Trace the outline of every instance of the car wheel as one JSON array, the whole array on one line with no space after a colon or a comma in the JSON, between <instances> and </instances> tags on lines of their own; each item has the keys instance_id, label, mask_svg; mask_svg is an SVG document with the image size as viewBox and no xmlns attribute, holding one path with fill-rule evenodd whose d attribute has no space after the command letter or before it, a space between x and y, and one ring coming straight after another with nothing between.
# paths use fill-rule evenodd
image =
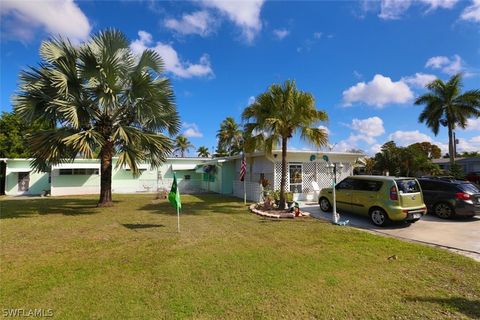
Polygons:
<instances>
[{"instance_id":1,"label":"car wheel","mask_svg":"<svg viewBox=\"0 0 480 320\"><path fill-rule=\"evenodd\" d=\"M446 203L438 203L434 206L433 210L435 214L439 217L443 219L447 219L452 217L454 213L452 206Z\"/></svg>"},{"instance_id":2,"label":"car wheel","mask_svg":"<svg viewBox=\"0 0 480 320\"><path fill-rule=\"evenodd\" d=\"M321 197L319 201L320 209L325 212L328 212L332 210L332 207L328 199L324 197Z\"/></svg>"},{"instance_id":3,"label":"car wheel","mask_svg":"<svg viewBox=\"0 0 480 320\"><path fill-rule=\"evenodd\" d=\"M389 218L387 214L383 209L379 208L374 208L370 211L370 215L371 221L374 225L379 226L384 226L388 224L389 220Z\"/></svg>"}]
</instances>

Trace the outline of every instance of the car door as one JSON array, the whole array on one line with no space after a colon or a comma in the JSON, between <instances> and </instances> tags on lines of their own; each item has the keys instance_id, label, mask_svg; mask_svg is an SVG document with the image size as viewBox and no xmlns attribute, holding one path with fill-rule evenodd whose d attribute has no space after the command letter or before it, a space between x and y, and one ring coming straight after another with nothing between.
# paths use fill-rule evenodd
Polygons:
<instances>
[{"instance_id":1,"label":"car door","mask_svg":"<svg viewBox=\"0 0 480 320\"><path fill-rule=\"evenodd\" d=\"M425 180L418 180L420 184L422 191L424 202L429 210L431 210L433 205L434 204L435 204L438 193L437 190L439 188L435 188L435 183Z\"/></svg>"},{"instance_id":2,"label":"car door","mask_svg":"<svg viewBox=\"0 0 480 320\"><path fill-rule=\"evenodd\" d=\"M353 185L352 199L351 200L352 212L363 215L368 215L370 208L375 204L378 197L378 193L382 186L382 182L380 181L357 179Z\"/></svg>"},{"instance_id":3,"label":"car door","mask_svg":"<svg viewBox=\"0 0 480 320\"><path fill-rule=\"evenodd\" d=\"M346 178L336 185L335 189L336 191L336 201L337 209L348 211L350 212L351 210L351 202L354 179L350 178Z\"/></svg>"}]
</instances>

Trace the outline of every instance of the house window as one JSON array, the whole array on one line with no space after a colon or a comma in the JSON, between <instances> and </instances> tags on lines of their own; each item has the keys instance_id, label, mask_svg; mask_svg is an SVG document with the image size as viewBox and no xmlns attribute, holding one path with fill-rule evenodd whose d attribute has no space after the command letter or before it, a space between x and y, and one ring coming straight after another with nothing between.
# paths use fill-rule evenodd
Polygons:
<instances>
[{"instance_id":1,"label":"house window","mask_svg":"<svg viewBox=\"0 0 480 320\"><path fill-rule=\"evenodd\" d=\"M99 173L99 169L60 169L59 175L98 175Z\"/></svg>"},{"instance_id":2,"label":"house window","mask_svg":"<svg viewBox=\"0 0 480 320\"><path fill-rule=\"evenodd\" d=\"M185 175L184 178L184 180L191 180L191 176L189 175Z\"/></svg>"},{"instance_id":3,"label":"house window","mask_svg":"<svg viewBox=\"0 0 480 320\"><path fill-rule=\"evenodd\" d=\"M302 165L300 164L290 164L289 169L289 174L290 178L289 182L290 186L290 192L297 193L302 193Z\"/></svg>"}]
</instances>

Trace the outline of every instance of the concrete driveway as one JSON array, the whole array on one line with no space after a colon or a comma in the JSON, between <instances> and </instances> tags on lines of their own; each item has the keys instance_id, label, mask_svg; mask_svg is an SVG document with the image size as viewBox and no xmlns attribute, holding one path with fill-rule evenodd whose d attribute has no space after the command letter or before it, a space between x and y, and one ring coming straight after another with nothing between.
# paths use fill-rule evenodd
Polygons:
<instances>
[{"instance_id":1,"label":"concrete driveway","mask_svg":"<svg viewBox=\"0 0 480 320\"><path fill-rule=\"evenodd\" d=\"M341 220L350 220L349 225L374 232L407 240L420 242L443 247L473 258L480 262L480 215L473 218L457 218L450 220L444 220L432 215L428 214L420 220L414 224L398 223L394 223L387 227L383 228L377 227L370 223L369 218L352 214L345 212L340 212ZM312 217L319 219L331 220L331 213L322 212L317 204L304 204L300 209L310 213Z\"/></svg>"}]
</instances>

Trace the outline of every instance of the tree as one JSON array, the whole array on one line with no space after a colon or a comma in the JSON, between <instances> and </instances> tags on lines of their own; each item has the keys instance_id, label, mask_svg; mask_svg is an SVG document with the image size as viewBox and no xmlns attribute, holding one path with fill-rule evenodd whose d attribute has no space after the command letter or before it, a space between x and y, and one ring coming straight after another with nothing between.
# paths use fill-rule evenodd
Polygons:
<instances>
[{"instance_id":1,"label":"tree","mask_svg":"<svg viewBox=\"0 0 480 320\"><path fill-rule=\"evenodd\" d=\"M282 162L280 192L280 209L285 209L285 191L287 167L287 161L286 161L288 141L296 132L300 132L300 137L318 147L326 146L328 142L327 132L323 129L318 128L318 123L328 119L327 112L316 110L315 100L312 94L298 90L294 81L287 80L283 85L277 84L271 85L268 90L257 97L254 103L247 107L242 114L242 119L245 121L244 130L246 138L246 146L247 150L252 150L260 147L264 148L267 153L271 155L273 148L280 143L282 150Z\"/></svg>"},{"instance_id":2,"label":"tree","mask_svg":"<svg viewBox=\"0 0 480 320\"><path fill-rule=\"evenodd\" d=\"M464 129L467 125L467 121L469 117L474 117L478 118L480 115L480 90L471 90L461 93L462 83L462 74L456 74L449 79L446 83L439 79L435 80L427 85L429 92L416 99L415 104L425 106L419 117L419 122L424 123L437 135L441 124L448 127L449 148L450 166L453 167L454 163L454 146L453 131L457 126Z\"/></svg>"},{"instance_id":3,"label":"tree","mask_svg":"<svg viewBox=\"0 0 480 320\"><path fill-rule=\"evenodd\" d=\"M197 153L198 157L209 157L210 155L208 148L204 146L200 146L197 150Z\"/></svg>"},{"instance_id":4,"label":"tree","mask_svg":"<svg viewBox=\"0 0 480 320\"><path fill-rule=\"evenodd\" d=\"M375 158L375 169L385 174L387 172L391 175L400 175L400 167L401 161L400 154L400 150L397 146L394 141L388 141L381 147L381 151L375 155L374 160Z\"/></svg>"},{"instance_id":5,"label":"tree","mask_svg":"<svg viewBox=\"0 0 480 320\"><path fill-rule=\"evenodd\" d=\"M414 148L418 151L424 154L427 158L432 159L439 159L441 156L441 149L436 145L429 142L418 142L420 143L415 143L409 146L409 148Z\"/></svg>"},{"instance_id":6,"label":"tree","mask_svg":"<svg viewBox=\"0 0 480 320\"><path fill-rule=\"evenodd\" d=\"M228 155L234 155L238 154L242 151L243 147L243 133L239 125L235 121L233 117L228 117L224 120L223 120L217 133L218 143L218 150L223 150L227 151Z\"/></svg>"},{"instance_id":7,"label":"tree","mask_svg":"<svg viewBox=\"0 0 480 320\"><path fill-rule=\"evenodd\" d=\"M15 112L27 123L38 120L49 124L53 129L43 130L31 137L29 141L34 160L32 164L34 168L41 170L51 165L73 160L79 154L87 158L99 157L101 176L99 206L112 206L111 184L113 155L119 156L115 166L129 165L134 175L139 174L138 163L147 162L154 166L158 166L166 160L166 155L170 154L173 147L172 140L161 132L175 135L181 125L174 101L174 94L169 80L163 77L163 60L154 50L146 50L137 58L130 49L128 39L120 31L109 29L96 34L87 42L78 46L72 45L68 39L56 38L42 42L40 49L41 62L38 67L31 67L21 72L18 92L14 99Z\"/></svg>"},{"instance_id":8,"label":"tree","mask_svg":"<svg viewBox=\"0 0 480 320\"><path fill-rule=\"evenodd\" d=\"M194 146L186 137L182 135L178 135L175 139L175 147L174 151L180 153L180 155L181 157L185 157L185 152L187 152L191 149L195 147Z\"/></svg>"},{"instance_id":9,"label":"tree","mask_svg":"<svg viewBox=\"0 0 480 320\"><path fill-rule=\"evenodd\" d=\"M31 157L30 147L28 141L28 137L38 131L44 129L48 129L48 126L37 121L28 124L22 121L22 120L15 112L3 112L0 118L0 158L27 158Z\"/></svg>"}]
</instances>

